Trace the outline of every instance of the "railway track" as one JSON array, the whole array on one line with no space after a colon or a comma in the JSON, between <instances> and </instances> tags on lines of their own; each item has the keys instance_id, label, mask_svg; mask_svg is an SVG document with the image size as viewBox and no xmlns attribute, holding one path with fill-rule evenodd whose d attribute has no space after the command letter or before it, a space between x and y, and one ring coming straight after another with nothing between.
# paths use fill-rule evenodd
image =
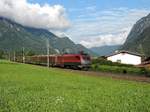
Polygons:
<instances>
[{"instance_id":1,"label":"railway track","mask_svg":"<svg viewBox=\"0 0 150 112\"><path fill-rule=\"evenodd\" d=\"M59 69L63 71L66 71L71 73L75 73L81 75L91 76L96 77L106 77L118 80L124 80L133 81L146 83L150 83L150 77L147 77L143 75L139 76L140 75L133 75L125 74L121 74L107 73L102 72L88 71L82 71L78 70L66 69L55 68L55 69Z\"/></svg>"},{"instance_id":2,"label":"railway track","mask_svg":"<svg viewBox=\"0 0 150 112\"><path fill-rule=\"evenodd\" d=\"M65 71L72 73L75 73L79 75L82 75L94 77L106 77L118 80L124 80L133 81L146 83L150 83L150 77L147 77L143 75L139 76L141 75L135 75L131 74L133 75L129 74L119 74L109 73L97 71L86 71L80 70L68 69L62 68L52 67L53 69ZM33 65L36 66L46 67L47 66L37 65Z\"/></svg>"}]
</instances>

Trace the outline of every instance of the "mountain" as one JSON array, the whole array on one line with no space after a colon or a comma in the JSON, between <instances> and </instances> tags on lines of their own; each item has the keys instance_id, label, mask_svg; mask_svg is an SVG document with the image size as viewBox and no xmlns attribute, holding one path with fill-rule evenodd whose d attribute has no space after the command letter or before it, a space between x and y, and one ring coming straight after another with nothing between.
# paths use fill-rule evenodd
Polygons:
<instances>
[{"instance_id":1,"label":"mountain","mask_svg":"<svg viewBox=\"0 0 150 112\"><path fill-rule=\"evenodd\" d=\"M150 13L148 16L144 17L138 21L136 23L133 27L126 40L123 46L122 45L120 49L122 50L126 50L139 53L147 57L149 57L150 55L150 45L149 47L150 41Z\"/></svg>"},{"instance_id":2,"label":"mountain","mask_svg":"<svg viewBox=\"0 0 150 112\"><path fill-rule=\"evenodd\" d=\"M71 40L67 37L61 38L59 37L47 30L43 29L34 28L23 26L8 19L1 17L0 18L0 50L3 50L8 52L21 51L24 46L26 52L31 51L35 52L37 54L46 54L46 40L49 40L50 46L50 52L51 54L58 53L56 52L62 53L66 52L75 53L79 52L79 50L82 50L87 52L91 54L94 54L90 50L83 46L82 49L79 49L80 45L79 47L78 44L76 44Z\"/></svg>"},{"instance_id":3,"label":"mountain","mask_svg":"<svg viewBox=\"0 0 150 112\"><path fill-rule=\"evenodd\" d=\"M90 48L90 50L96 53L100 56L104 56L112 54L114 52L119 49L121 45L114 45L110 46L106 46L96 47Z\"/></svg>"},{"instance_id":4,"label":"mountain","mask_svg":"<svg viewBox=\"0 0 150 112\"><path fill-rule=\"evenodd\" d=\"M28 50L36 50L37 53L41 52L46 48L42 46L43 41L39 39L36 39L36 36L29 32L22 26L9 20L4 18L0 18L0 49L6 51L18 51L22 49L22 47L25 47L27 51ZM40 47L41 46L43 47Z\"/></svg>"}]
</instances>

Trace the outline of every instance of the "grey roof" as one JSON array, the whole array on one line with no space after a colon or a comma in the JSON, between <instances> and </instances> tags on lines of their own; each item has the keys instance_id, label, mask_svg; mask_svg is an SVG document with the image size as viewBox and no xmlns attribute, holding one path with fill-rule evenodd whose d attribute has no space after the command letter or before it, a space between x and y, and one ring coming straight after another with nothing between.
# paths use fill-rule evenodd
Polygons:
<instances>
[{"instance_id":1,"label":"grey roof","mask_svg":"<svg viewBox=\"0 0 150 112\"><path fill-rule=\"evenodd\" d=\"M128 51L122 50L123 51L119 51L105 57L108 57L116 55L121 53L125 53L137 56L142 57L144 55L141 55L141 54Z\"/></svg>"}]
</instances>

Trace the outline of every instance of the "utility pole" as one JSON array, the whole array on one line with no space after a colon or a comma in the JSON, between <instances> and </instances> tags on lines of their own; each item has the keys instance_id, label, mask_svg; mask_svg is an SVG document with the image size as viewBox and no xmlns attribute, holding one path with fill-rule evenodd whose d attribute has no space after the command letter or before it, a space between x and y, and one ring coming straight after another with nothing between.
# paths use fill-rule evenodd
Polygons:
<instances>
[{"instance_id":1,"label":"utility pole","mask_svg":"<svg viewBox=\"0 0 150 112\"><path fill-rule=\"evenodd\" d=\"M50 66L49 61L49 47L50 47L49 43L49 39L46 40L47 42L46 41L47 45L47 67L49 67Z\"/></svg>"},{"instance_id":2,"label":"utility pole","mask_svg":"<svg viewBox=\"0 0 150 112\"><path fill-rule=\"evenodd\" d=\"M10 62L11 60L11 55L9 51L8 56Z\"/></svg>"},{"instance_id":3,"label":"utility pole","mask_svg":"<svg viewBox=\"0 0 150 112\"><path fill-rule=\"evenodd\" d=\"M23 59L23 63L25 63L25 58L24 49L25 51L24 46L22 50Z\"/></svg>"},{"instance_id":4,"label":"utility pole","mask_svg":"<svg viewBox=\"0 0 150 112\"><path fill-rule=\"evenodd\" d=\"M16 54L14 50L14 63L16 60Z\"/></svg>"}]
</instances>

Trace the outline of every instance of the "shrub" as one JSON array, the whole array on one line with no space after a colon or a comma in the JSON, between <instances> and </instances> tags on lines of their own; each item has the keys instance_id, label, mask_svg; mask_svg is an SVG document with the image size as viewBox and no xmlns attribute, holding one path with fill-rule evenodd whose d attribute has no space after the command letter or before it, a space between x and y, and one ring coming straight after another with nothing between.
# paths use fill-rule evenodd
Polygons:
<instances>
[{"instance_id":1,"label":"shrub","mask_svg":"<svg viewBox=\"0 0 150 112\"><path fill-rule=\"evenodd\" d=\"M150 69L146 68L142 68L141 70L141 74L142 72L145 76L150 77Z\"/></svg>"},{"instance_id":2,"label":"shrub","mask_svg":"<svg viewBox=\"0 0 150 112\"><path fill-rule=\"evenodd\" d=\"M0 50L0 59L3 59L5 54L3 50Z\"/></svg>"},{"instance_id":3,"label":"shrub","mask_svg":"<svg viewBox=\"0 0 150 112\"><path fill-rule=\"evenodd\" d=\"M121 64L122 63L112 62L107 60L103 58L97 58L99 59L94 59L92 60L92 64L96 64L105 65L115 66L124 67L133 67L133 65Z\"/></svg>"},{"instance_id":4,"label":"shrub","mask_svg":"<svg viewBox=\"0 0 150 112\"><path fill-rule=\"evenodd\" d=\"M104 65L100 65L96 64L92 66L92 70L97 71L105 72L116 73L130 74L143 75L150 76L150 70L148 70L145 68L130 67L120 66L122 67L116 66Z\"/></svg>"}]
</instances>

